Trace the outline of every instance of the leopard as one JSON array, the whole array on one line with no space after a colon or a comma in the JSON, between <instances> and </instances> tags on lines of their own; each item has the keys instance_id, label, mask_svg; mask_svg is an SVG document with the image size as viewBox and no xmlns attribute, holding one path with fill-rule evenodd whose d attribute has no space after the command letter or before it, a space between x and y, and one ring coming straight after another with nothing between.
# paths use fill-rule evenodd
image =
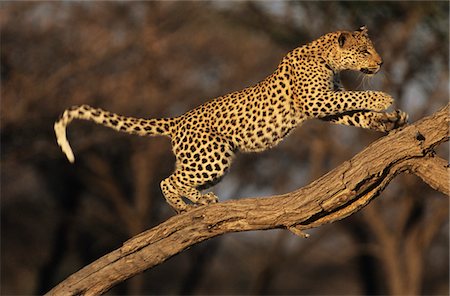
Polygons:
<instances>
[{"instance_id":1,"label":"leopard","mask_svg":"<svg viewBox=\"0 0 450 296\"><path fill-rule=\"evenodd\" d=\"M370 129L386 133L403 126L407 123L408 114L398 109L388 112L388 108L393 104L393 97L386 92L369 90L346 90L342 85L339 75L344 70L357 71L369 76L375 75L380 69L383 62L368 34L368 30L365 25L354 31L335 31L294 49L285 55L274 72L254 85L207 101L201 105L178 116L162 118L137 118L120 115L87 105L74 106L65 110L54 124L57 142L71 163L74 163L74 155L66 136L66 128L73 119L87 120L121 132L142 136L165 136L171 139L172 151L176 158L174 172L160 183L161 190L168 204L178 213L186 212L192 208L218 202L218 197L212 192L201 193L219 182L229 170L233 160L237 153L261 152L276 146L295 129L311 118L332 123Z\"/></svg>"}]
</instances>

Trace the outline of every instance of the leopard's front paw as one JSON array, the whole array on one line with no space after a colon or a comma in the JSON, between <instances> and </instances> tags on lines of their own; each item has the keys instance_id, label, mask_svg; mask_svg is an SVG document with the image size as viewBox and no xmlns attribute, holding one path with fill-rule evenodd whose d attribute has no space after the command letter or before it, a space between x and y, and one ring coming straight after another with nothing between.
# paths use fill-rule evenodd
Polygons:
<instances>
[{"instance_id":1,"label":"leopard's front paw","mask_svg":"<svg viewBox=\"0 0 450 296\"><path fill-rule=\"evenodd\" d=\"M387 113L380 113L380 117L375 121L373 123L373 128L383 132L388 132L394 129L398 128L407 124L408 120L408 114L400 110L395 110L395 111Z\"/></svg>"},{"instance_id":2,"label":"leopard's front paw","mask_svg":"<svg viewBox=\"0 0 450 296\"><path fill-rule=\"evenodd\" d=\"M403 126L407 124L408 122L408 114L405 112L397 109L393 112L387 114L392 114L391 121L394 122L394 126L393 129L395 129Z\"/></svg>"}]
</instances>

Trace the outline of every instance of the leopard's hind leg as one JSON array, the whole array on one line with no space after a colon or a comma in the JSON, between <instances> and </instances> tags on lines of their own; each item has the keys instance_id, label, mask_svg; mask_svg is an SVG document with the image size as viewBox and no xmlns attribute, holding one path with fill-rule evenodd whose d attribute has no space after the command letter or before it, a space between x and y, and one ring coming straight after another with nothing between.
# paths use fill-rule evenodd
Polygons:
<instances>
[{"instance_id":1,"label":"leopard's hind leg","mask_svg":"<svg viewBox=\"0 0 450 296\"><path fill-rule=\"evenodd\" d=\"M210 203L214 203L218 202L218 197L211 192L203 194L198 190L194 187L183 182L181 176L182 172L178 171L173 174L161 182L161 189L167 202L173 207L176 212L180 213L188 210L195 205L205 205ZM183 202L183 197L189 199L194 205L188 205L184 200Z\"/></svg>"},{"instance_id":2,"label":"leopard's hind leg","mask_svg":"<svg viewBox=\"0 0 450 296\"><path fill-rule=\"evenodd\" d=\"M172 180L171 176L161 181L160 186L167 203L178 213L183 212L188 210L188 205L183 201L182 196L176 187Z\"/></svg>"},{"instance_id":3,"label":"leopard's hind leg","mask_svg":"<svg viewBox=\"0 0 450 296\"><path fill-rule=\"evenodd\" d=\"M177 160L175 172L168 178L161 183L161 187L168 203L175 208L177 212L188 210L190 206L183 201L183 198L187 198L195 205L203 205L216 202L218 201L217 196L211 192L202 194L199 190L208 188L222 178L231 164L234 154L233 145L227 140L217 135L213 135L205 131L194 131L190 130L186 131L181 130L176 136L172 138L173 150Z\"/></svg>"}]
</instances>

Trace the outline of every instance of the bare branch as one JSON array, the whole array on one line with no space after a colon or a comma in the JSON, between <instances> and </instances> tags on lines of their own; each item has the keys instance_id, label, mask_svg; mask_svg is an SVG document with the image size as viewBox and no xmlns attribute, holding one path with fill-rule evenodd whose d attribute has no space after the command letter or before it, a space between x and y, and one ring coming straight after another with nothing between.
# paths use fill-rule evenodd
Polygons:
<instances>
[{"instance_id":1,"label":"bare branch","mask_svg":"<svg viewBox=\"0 0 450 296\"><path fill-rule=\"evenodd\" d=\"M438 157L433 156L429 157L425 157L416 159L412 162L411 166L410 171L415 174L431 187L436 190L448 195L449 189L449 166L447 161Z\"/></svg>"},{"instance_id":2,"label":"bare branch","mask_svg":"<svg viewBox=\"0 0 450 296\"><path fill-rule=\"evenodd\" d=\"M233 200L201 207L173 217L157 226L138 235L124 243L122 247L106 255L72 275L49 292L47 295L98 295L134 275L161 263L191 246L208 239L225 233L280 228L285 228L303 237L303 230L342 219L358 211L379 194L396 175L402 172L411 172L417 174L429 185L447 195L449 195L447 183L449 172L441 159L433 157L433 148L448 139L449 105L442 109L434 114L400 130L395 131L375 142L351 159L305 187L286 194L262 198L252 198Z\"/></svg>"}]
</instances>

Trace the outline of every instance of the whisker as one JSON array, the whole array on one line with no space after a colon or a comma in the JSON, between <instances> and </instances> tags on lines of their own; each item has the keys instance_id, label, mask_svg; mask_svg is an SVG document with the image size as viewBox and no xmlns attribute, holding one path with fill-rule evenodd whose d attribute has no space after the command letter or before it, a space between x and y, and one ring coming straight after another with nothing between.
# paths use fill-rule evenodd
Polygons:
<instances>
[{"instance_id":1,"label":"whisker","mask_svg":"<svg viewBox=\"0 0 450 296\"><path fill-rule=\"evenodd\" d=\"M373 86L373 81L374 75L367 75L366 79L368 87L372 88Z\"/></svg>"},{"instance_id":2,"label":"whisker","mask_svg":"<svg viewBox=\"0 0 450 296\"><path fill-rule=\"evenodd\" d=\"M359 83L356 88L359 89L361 89L361 87L364 87L364 79L366 75L362 74L364 73L358 72L358 77Z\"/></svg>"},{"instance_id":3,"label":"whisker","mask_svg":"<svg viewBox=\"0 0 450 296\"><path fill-rule=\"evenodd\" d=\"M383 71L380 71L377 75L379 76L380 86L384 88L387 84L389 80L388 75L389 77L389 74Z\"/></svg>"}]
</instances>

